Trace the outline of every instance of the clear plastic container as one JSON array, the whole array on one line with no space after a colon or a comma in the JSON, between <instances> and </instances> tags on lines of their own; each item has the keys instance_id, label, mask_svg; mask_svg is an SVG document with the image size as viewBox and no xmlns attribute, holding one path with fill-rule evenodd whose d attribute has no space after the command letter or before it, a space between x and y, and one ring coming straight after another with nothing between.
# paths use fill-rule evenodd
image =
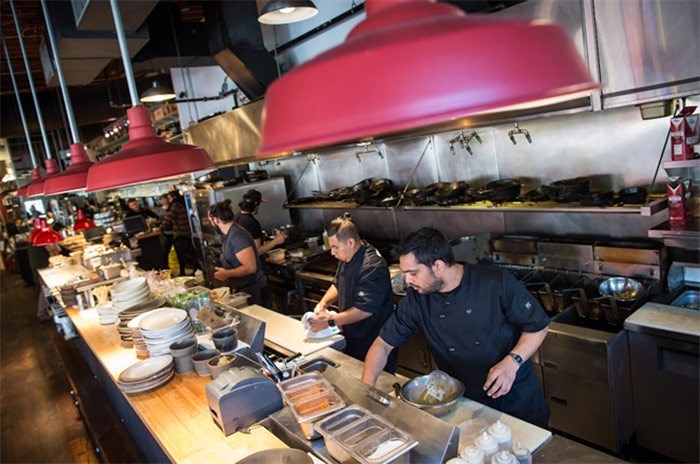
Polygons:
<instances>
[{"instance_id":1,"label":"clear plastic container","mask_svg":"<svg viewBox=\"0 0 700 464\"><path fill-rule=\"evenodd\" d=\"M489 423L485 419L479 418L474 418L466 421L462 422L457 426L460 431L459 446L459 450L461 451L473 445L477 437L489 428Z\"/></svg>"}]
</instances>

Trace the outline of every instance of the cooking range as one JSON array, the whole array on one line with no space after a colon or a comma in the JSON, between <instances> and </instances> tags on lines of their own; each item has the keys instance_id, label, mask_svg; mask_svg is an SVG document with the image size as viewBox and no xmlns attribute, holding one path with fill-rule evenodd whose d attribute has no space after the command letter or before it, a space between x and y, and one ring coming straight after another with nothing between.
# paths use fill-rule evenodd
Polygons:
<instances>
[{"instance_id":1,"label":"cooking range","mask_svg":"<svg viewBox=\"0 0 700 464\"><path fill-rule=\"evenodd\" d=\"M552 319L548 335L534 360L535 370L542 382L550 411L549 426L617 452L634 432L634 421L628 336L622 325L625 319L646 302L660 294L665 260L664 250L656 245L633 243L602 243L541 239L523 236L507 237L492 240L492 261L515 275L542 305Z\"/></svg>"}]
</instances>

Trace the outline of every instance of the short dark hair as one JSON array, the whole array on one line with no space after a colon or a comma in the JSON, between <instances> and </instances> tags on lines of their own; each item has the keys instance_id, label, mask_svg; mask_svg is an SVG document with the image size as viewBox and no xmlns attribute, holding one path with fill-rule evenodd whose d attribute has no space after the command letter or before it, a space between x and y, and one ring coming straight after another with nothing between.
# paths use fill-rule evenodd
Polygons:
<instances>
[{"instance_id":1,"label":"short dark hair","mask_svg":"<svg viewBox=\"0 0 700 464\"><path fill-rule=\"evenodd\" d=\"M231 200L227 199L211 206L208 212L209 216L217 218L225 223L233 221L234 217L234 213L231 207Z\"/></svg>"},{"instance_id":2,"label":"short dark hair","mask_svg":"<svg viewBox=\"0 0 700 464\"><path fill-rule=\"evenodd\" d=\"M351 238L359 241L360 239L359 233L355 224L350 214L346 212L341 216L334 218L329 224L326 230L328 237L336 236L337 239L344 242Z\"/></svg>"},{"instance_id":3,"label":"short dark hair","mask_svg":"<svg viewBox=\"0 0 700 464\"><path fill-rule=\"evenodd\" d=\"M410 234L392 248L392 254L396 258L412 253L418 263L431 267L437 260L441 260L450 266L455 263L453 251L446 237L439 231L433 228L422 228L416 232Z\"/></svg>"}]
</instances>

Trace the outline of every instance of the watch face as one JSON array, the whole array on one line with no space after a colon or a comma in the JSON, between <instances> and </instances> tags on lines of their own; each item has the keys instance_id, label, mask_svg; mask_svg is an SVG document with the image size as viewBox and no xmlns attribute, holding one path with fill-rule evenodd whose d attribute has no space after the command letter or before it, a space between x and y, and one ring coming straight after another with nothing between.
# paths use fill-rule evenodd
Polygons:
<instances>
[{"instance_id":1,"label":"watch face","mask_svg":"<svg viewBox=\"0 0 700 464\"><path fill-rule=\"evenodd\" d=\"M521 364L523 361L522 357L516 354L515 357L516 362L519 364Z\"/></svg>"}]
</instances>

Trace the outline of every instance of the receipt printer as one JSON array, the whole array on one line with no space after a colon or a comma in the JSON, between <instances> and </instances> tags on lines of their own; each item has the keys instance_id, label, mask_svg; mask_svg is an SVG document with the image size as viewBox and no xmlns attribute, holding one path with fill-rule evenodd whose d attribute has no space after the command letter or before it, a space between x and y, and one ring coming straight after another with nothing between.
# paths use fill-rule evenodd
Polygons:
<instances>
[{"instance_id":1,"label":"receipt printer","mask_svg":"<svg viewBox=\"0 0 700 464\"><path fill-rule=\"evenodd\" d=\"M283 405L281 395L275 383L250 366L233 367L222 374L216 379L206 385L206 390L208 405L214 421L227 437L239 429L249 426L267 417L271 414L281 409Z\"/></svg>"}]
</instances>

